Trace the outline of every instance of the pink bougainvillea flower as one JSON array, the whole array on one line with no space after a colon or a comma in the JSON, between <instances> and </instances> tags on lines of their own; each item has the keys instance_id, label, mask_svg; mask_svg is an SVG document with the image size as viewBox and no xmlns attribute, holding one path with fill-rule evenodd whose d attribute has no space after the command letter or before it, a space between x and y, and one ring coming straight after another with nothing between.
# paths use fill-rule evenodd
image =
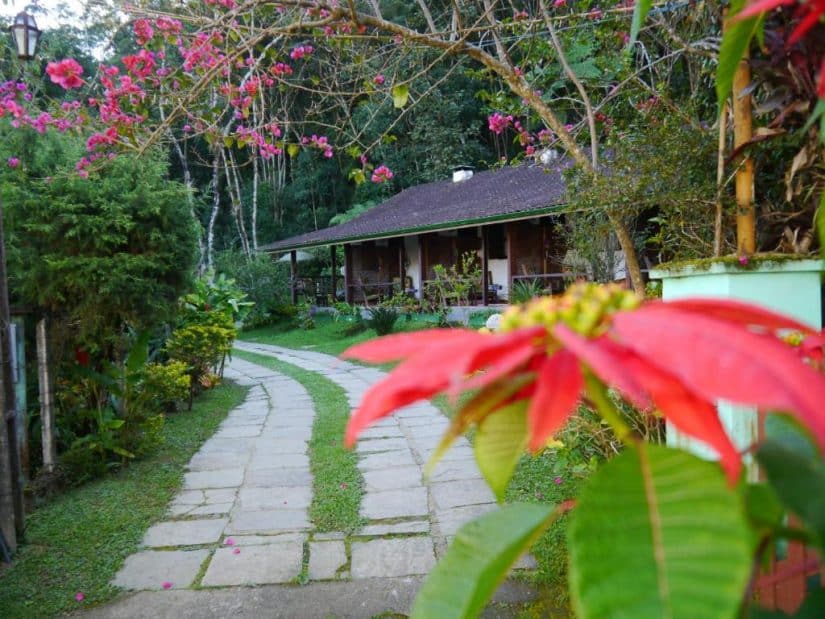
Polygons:
<instances>
[{"instance_id":1,"label":"pink bougainvillea flower","mask_svg":"<svg viewBox=\"0 0 825 619\"><path fill-rule=\"evenodd\" d=\"M20 162L19 158L13 157L9 157L7 160L7 165L12 168L15 168L19 166Z\"/></svg>"},{"instance_id":2,"label":"pink bougainvillea flower","mask_svg":"<svg viewBox=\"0 0 825 619\"><path fill-rule=\"evenodd\" d=\"M530 450L541 450L575 411L580 397L590 395L590 381L596 380L614 389L631 404L644 411L659 410L677 429L713 448L732 483L741 471L741 458L719 421L715 403L720 399L757 407L760 411L784 411L795 415L811 432L821 447L825 447L825 379L778 335L791 329L818 342L819 333L791 318L741 302L716 299L698 299L641 303L634 294L615 286L580 284L559 297L543 297L509 309L502 318L500 333L490 334L460 329L437 329L380 338L351 347L342 356L374 363L402 361L387 377L369 390L348 424L344 443L352 447L361 429L401 407L438 394L477 390L471 421L462 420L463 408L454 424L480 423L478 400L486 398L485 416L522 399L526 402Z\"/></svg>"},{"instance_id":3,"label":"pink bougainvillea flower","mask_svg":"<svg viewBox=\"0 0 825 619\"><path fill-rule=\"evenodd\" d=\"M66 89L80 88L84 83L81 77L83 73L82 67L76 60L69 58L56 62L51 62L47 64L46 71L52 82L57 84Z\"/></svg>"},{"instance_id":4,"label":"pink bougainvillea flower","mask_svg":"<svg viewBox=\"0 0 825 619\"><path fill-rule=\"evenodd\" d=\"M233 554L237 554L236 555L241 553L241 549L236 547L236 548L233 549Z\"/></svg>"},{"instance_id":5,"label":"pink bougainvillea flower","mask_svg":"<svg viewBox=\"0 0 825 619\"><path fill-rule=\"evenodd\" d=\"M77 602L81 602L85 600L85 595L82 591L78 591L75 595L74 598Z\"/></svg>"},{"instance_id":6,"label":"pink bougainvillea flower","mask_svg":"<svg viewBox=\"0 0 825 619\"><path fill-rule=\"evenodd\" d=\"M172 589L173 585L174 584L168 581L164 581L161 585L164 590Z\"/></svg>"},{"instance_id":7,"label":"pink bougainvillea flower","mask_svg":"<svg viewBox=\"0 0 825 619\"><path fill-rule=\"evenodd\" d=\"M227 538L224 543L225 545L230 546L234 545L234 539L230 537L231 538Z\"/></svg>"}]
</instances>

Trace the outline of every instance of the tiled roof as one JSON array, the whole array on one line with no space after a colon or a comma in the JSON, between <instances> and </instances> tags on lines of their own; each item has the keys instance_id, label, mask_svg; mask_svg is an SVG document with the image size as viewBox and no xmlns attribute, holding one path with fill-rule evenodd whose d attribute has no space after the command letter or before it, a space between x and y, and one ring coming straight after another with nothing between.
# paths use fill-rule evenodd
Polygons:
<instances>
[{"instance_id":1,"label":"tiled roof","mask_svg":"<svg viewBox=\"0 0 825 619\"><path fill-rule=\"evenodd\" d=\"M449 179L408 188L359 216L343 224L281 240L261 247L261 251L276 252L353 241L438 230L493 221L504 221L546 212L562 204L566 192L563 171L572 164L566 159L560 159L549 166L527 164L475 173L470 179L456 183Z\"/></svg>"}]
</instances>

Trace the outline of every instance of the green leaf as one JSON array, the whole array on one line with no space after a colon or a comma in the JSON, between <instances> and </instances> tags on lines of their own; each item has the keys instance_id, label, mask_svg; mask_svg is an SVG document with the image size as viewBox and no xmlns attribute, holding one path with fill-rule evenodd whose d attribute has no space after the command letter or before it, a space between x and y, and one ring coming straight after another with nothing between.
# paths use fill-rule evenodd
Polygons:
<instances>
[{"instance_id":1,"label":"green leaf","mask_svg":"<svg viewBox=\"0 0 825 619\"><path fill-rule=\"evenodd\" d=\"M150 331L142 331L132 346L130 350L125 363L128 373L135 374L144 368L149 356L149 349Z\"/></svg>"},{"instance_id":2,"label":"green leaf","mask_svg":"<svg viewBox=\"0 0 825 619\"><path fill-rule=\"evenodd\" d=\"M630 37L626 49L631 49L636 42L640 30L652 5L652 0L639 0L635 3L631 27Z\"/></svg>"},{"instance_id":3,"label":"green leaf","mask_svg":"<svg viewBox=\"0 0 825 619\"><path fill-rule=\"evenodd\" d=\"M234 138L230 136L225 136L223 139L224 146L228 148L231 148L235 142Z\"/></svg>"},{"instance_id":4,"label":"green leaf","mask_svg":"<svg viewBox=\"0 0 825 619\"><path fill-rule=\"evenodd\" d=\"M515 503L485 515L463 526L458 532L444 557L430 573L419 592L412 611L411 619L453 619L477 617L516 561L561 513L553 506Z\"/></svg>"},{"instance_id":5,"label":"green leaf","mask_svg":"<svg viewBox=\"0 0 825 619\"><path fill-rule=\"evenodd\" d=\"M763 468L769 482L784 505L798 516L813 532L820 549L825 549L825 462L817 456L813 458L800 453L773 439L768 439L757 450L756 459Z\"/></svg>"},{"instance_id":6,"label":"green leaf","mask_svg":"<svg viewBox=\"0 0 825 619\"><path fill-rule=\"evenodd\" d=\"M110 449L116 454L126 458L133 458L134 454L118 446L114 446Z\"/></svg>"},{"instance_id":7,"label":"green leaf","mask_svg":"<svg viewBox=\"0 0 825 619\"><path fill-rule=\"evenodd\" d=\"M400 84L393 86L392 91L393 104L395 108L400 109L406 106L409 98L409 86L405 84Z\"/></svg>"},{"instance_id":8,"label":"green leaf","mask_svg":"<svg viewBox=\"0 0 825 619\"><path fill-rule=\"evenodd\" d=\"M769 485L762 483L748 484L743 488L743 497L747 515L753 524L759 527L775 528L782 525L785 512L775 492Z\"/></svg>"},{"instance_id":9,"label":"green leaf","mask_svg":"<svg viewBox=\"0 0 825 619\"><path fill-rule=\"evenodd\" d=\"M359 168L355 168L349 172L349 179L354 181L358 186L366 181L366 176L363 169Z\"/></svg>"},{"instance_id":10,"label":"green leaf","mask_svg":"<svg viewBox=\"0 0 825 619\"><path fill-rule=\"evenodd\" d=\"M287 147L287 151L290 157L293 158L297 156L300 152L300 146L297 144L292 143L294 144L289 144Z\"/></svg>"},{"instance_id":11,"label":"green leaf","mask_svg":"<svg viewBox=\"0 0 825 619\"><path fill-rule=\"evenodd\" d=\"M716 85L718 104L720 111L732 89L734 75L740 61L748 50L751 41L761 27L764 20L764 16L755 16L750 18L733 22L728 19L720 47L716 81ZM733 16L741 10L746 0L732 0L730 15Z\"/></svg>"},{"instance_id":12,"label":"green leaf","mask_svg":"<svg viewBox=\"0 0 825 619\"><path fill-rule=\"evenodd\" d=\"M508 484L518 462L527 445L528 440L527 417L527 402L523 400L502 408L486 418L479 426L475 438L474 451L479 468L499 501L502 501Z\"/></svg>"},{"instance_id":13,"label":"green leaf","mask_svg":"<svg viewBox=\"0 0 825 619\"><path fill-rule=\"evenodd\" d=\"M729 619L737 615L750 573L752 552L750 537L739 496L729 488L718 464L704 461L683 451L641 443L637 448L629 448L605 465L590 480L581 493L568 530L570 554L570 587L574 610L581 619L613 619L632 617L636 619Z\"/></svg>"}]
</instances>

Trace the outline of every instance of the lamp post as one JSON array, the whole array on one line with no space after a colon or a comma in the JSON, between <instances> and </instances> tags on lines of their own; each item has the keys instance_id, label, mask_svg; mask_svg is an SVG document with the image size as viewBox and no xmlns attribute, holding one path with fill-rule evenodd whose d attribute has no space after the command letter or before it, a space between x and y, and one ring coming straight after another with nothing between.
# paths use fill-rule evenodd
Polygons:
<instances>
[{"instance_id":1,"label":"lamp post","mask_svg":"<svg viewBox=\"0 0 825 619\"><path fill-rule=\"evenodd\" d=\"M4 423L0 423L0 550L4 558L16 550L18 540L24 534L24 515L22 491L22 483L17 430L17 413L11 363L11 323L8 293L8 283L6 267L2 203L0 203L0 353L2 360L0 371L0 414ZM41 35L34 18L23 11L16 16L14 22L10 28L18 57L22 60L30 60L35 56Z\"/></svg>"}]
</instances>

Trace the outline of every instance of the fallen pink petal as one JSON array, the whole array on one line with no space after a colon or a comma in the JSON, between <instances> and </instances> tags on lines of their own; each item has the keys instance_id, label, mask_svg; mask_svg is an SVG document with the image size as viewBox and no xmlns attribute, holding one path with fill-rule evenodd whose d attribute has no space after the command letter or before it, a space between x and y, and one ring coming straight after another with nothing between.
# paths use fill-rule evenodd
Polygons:
<instances>
[{"instance_id":1,"label":"fallen pink petal","mask_svg":"<svg viewBox=\"0 0 825 619\"><path fill-rule=\"evenodd\" d=\"M162 588L166 590L171 589L173 585L172 583L168 581L164 581L161 586L162 586Z\"/></svg>"},{"instance_id":2,"label":"fallen pink petal","mask_svg":"<svg viewBox=\"0 0 825 619\"><path fill-rule=\"evenodd\" d=\"M75 596L75 600L78 602L82 602L85 598L85 593L78 591Z\"/></svg>"},{"instance_id":3,"label":"fallen pink petal","mask_svg":"<svg viewBox=\"0 0 825 619\"><path fill-rule=\"evenodd\" d=\"M240 554L241 551L239 547L238 549L237 547L233 549L233 554Z\"/></svg>"}]
</instances>

